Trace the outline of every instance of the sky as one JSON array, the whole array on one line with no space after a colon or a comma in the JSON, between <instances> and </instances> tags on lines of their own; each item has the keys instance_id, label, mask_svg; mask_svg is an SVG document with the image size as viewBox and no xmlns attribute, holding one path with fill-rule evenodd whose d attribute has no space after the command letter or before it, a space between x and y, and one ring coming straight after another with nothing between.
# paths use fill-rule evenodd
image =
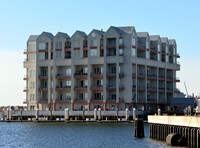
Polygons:
<instances>
[{"instance_id":1,"label":"sky","mask_svg":"<svg viewBox=\"0 0 200 148\"><path fill-rule=\"evenodd\" d=\"M26 47L26 42L30 34L31 35L38 35L45 31L53 33L55 35L59 31L68 33L70 36L77 30L84 31L87 35L94 29L102 29L105 31L111 26L135 26L137 32L149 32L150 35L155 35L159 34L162 37L167 37L172 39L176 39L178 52L181 57L179 60L181 65L181 69L177 76L180 77L181 81L177 86L181 91L185 93L184 81L190 94L200 95L199 85L200 81L200 70L199 66L200 62L200 52L199 48L200 38L200 8L199 10L200 0L194 0L187 1L179 0L169 0L165 1L161 0L122 0L103 0L99 1L95 0L75 0L71 1L63 0L22 0L18 1L8 0L1 0L0 5L0 87L0 105L22 105L22 103L25 98L25 94L23 91L25 84L23 78L25 74L25 70L23 67L23 61L25 58L23 52Z\"/></svg>"}]
</instances>

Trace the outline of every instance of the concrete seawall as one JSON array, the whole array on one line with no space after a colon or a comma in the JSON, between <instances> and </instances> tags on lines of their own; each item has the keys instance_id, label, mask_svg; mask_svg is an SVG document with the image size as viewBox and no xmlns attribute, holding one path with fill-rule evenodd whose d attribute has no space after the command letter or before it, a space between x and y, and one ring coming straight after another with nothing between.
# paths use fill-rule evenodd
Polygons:
<instances>
[{"instance_id":1,"label":"concrete seawall","mask_svg":"<svg viewBox=\"0 0 200 148\"><path fill-rule=\"evenodd\" d=\"M177 145L182 146L195 147L193 148L200 147L200 117L196 116L148 116L148 122L150 125L150 138L158 140L164 141L173 145L171 139L172 139L174 135L176 135L180 136L180 138L175 140L177 141Z\"/></svg>"}]
</instances>

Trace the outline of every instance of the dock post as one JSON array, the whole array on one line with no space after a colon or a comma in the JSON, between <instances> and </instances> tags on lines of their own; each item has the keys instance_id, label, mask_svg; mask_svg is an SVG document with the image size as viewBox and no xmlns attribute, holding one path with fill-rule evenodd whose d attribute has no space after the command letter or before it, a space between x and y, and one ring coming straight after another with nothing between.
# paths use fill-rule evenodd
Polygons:
<instances>
[{"instance_id":1,"label":"dock post","mask_svg":"<svg viewBox=\"0 0 200 148\"><path fill-rule=\"evenodd\" d=\"M133 119L135 122L136 114L136 110L137 109L133 108Z\"/></svg>"},{"instance_id":2,"label":"dock post","mask_svg":"<svg viewBox=\"0 0 200 148\"><path fill-rule=\"evenodd\" d=\"M4 122L5 120L5 110L3 108L2 112L2 116Z\"/></svg>"},{"instance_id":3,"label":"dock post","mask_svg":"<svg viewBox=\"0 0 200 148\"><path fill-rule=\"evenodd\" d=\"M161 113L161 109L158 109L158 114L160 117Z\"/></svg>"},{"instance_id":4,"label":"dock post","mask_svg":"<svg viewBox=\"0 0 200 148\"><path fill-rule=\"evenodd\" d=\"M65 122L68 122L69 118L69 109L67 107L65 110Z\"/></svg>"},{"instance_id":5,"label":"dock post","mask_svg":"<svg viewBox=\"0 0 200 148\"><path fill-rule=\"evenodd\" d=\"M6 119L8 122L9 118L9 109L7 107L7 114Z\"/></svg>"},{"instance_id":6,"label":"dock post","mask_svg":"<svg viewBox=\"0 0 200 148\"><path fill-rule=\"evenodd\" d=\"M35 115L36 120L38 121L39 119L39 110L40 109L36 108Z\"/></svg>"},{"instance_id":7,"label":"dock post","mask_svg":"<svg viewBox=\"0 0 200 148\"><path fill-rule=\"evenodd\" d=\"M129 118L129 111L127 107L125 111L126 115L126 119L128 122Z\"/></svg>"},{"instance_id":8,"label":"dock post","mask_svg":"<svg viewBox=\"0 0 200 148\"><path fill-rule=\"evenodd\" d=\"M95 107L94 112L94 119L96 122L97 118L97 109Z\"/></svg>"},{"instance_id":9,"label":"dock post","mask_svg":"<svg viewBox=\"0 0 200 148\"><path fill-rule=\"evenodd\" d=\"M22 116L22 108L20 111L20 120L22 123L23 118L22 120L23 117Z\"/></svg>"},{"instance_id":10,"label":"dock post","mask_svg":"<svg viewBox=\"0 0 200 148\"><path fill-rule=\"evenodd\" d=\"M85 110L83 110L83 121L85 121Z\"/></svg>"},{"instance_id":11,"label":"dock post","mask_svg":"<svg viewBox=\"0 0 200 148\"><path fill-rule=\"evenodd\" d=\"M144 136L144 128L143 119L139 117L141 116L138 116L135 121L134 132L134 137L141 138L145 137Z\"/></svg>"},{"instance_id":12,"label":"dock post","mask_svg":"<svg viewBox=\"0 0 200 148\"><path fill-rule=\"evenodd\" d=\"M101 120L101 108L99 108L98 111L98 120Z\"/></svg>"},{"instance_id":13,"label":"dock post","mask_svg":"<svg viewBox=\"0 0 200 148\"><path fill-rule=\"evenodd\" d=\"M10 109L9 114L9 119L11 122L12 118L12 109Z\"/></svg>"}]
</instances>

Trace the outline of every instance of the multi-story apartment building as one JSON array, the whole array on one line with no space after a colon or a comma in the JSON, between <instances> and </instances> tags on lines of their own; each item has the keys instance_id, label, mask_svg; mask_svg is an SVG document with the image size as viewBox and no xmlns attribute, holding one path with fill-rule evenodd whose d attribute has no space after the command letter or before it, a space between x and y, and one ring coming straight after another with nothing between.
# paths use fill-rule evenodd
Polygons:
<instances>
[{"instance_id":1,"label":"multi-story apartment building","mask_svg":"<svg viewBox=\"0 0 200 148\"><path fill-rule=\"evenodd\" d=\"M177 53L177 48L176 41L172 39L163 38L158 35L150 35L146 32L136 32L135 27L111 27L105 32L97 30L92 30L88 35L80 31L76 31L71 37L65 33L58 32L55 36L50 33L44 32L38 36L30 36L27 43L27 50L23 53L27 55L27 59L24 63L27 73L25 78L26 82L26 100L28 111L37 108L41 110L63 110L68 107L71 110L92 110L95 108L100 108L104 110L123 110L126 108L132 109L134 107L138 110L156 110L158 107L164 110L175 93L179 93L176 87L176 82L181 81L176 78L176 71L180 70L180 66L177 62L177 58L181 57Z\"/></svg>"}]
</instances>

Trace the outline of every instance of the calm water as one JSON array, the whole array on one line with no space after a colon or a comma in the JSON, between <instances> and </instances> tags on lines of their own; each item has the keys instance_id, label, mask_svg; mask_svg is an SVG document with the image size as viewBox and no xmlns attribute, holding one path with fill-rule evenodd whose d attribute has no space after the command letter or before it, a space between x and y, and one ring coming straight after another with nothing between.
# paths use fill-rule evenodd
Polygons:
<instances>
[{"instance_id":1,"label":"calm water","mask_svg":"<svg viewBox=\"0 0 200 148\"><path fill-rule=\"evenodd\" d=\"M147 147L167 147L165 143L156 141L149 138L149 128L148 124L145 124L145 138L141 139L134 138L133 135L134 124L128 123L120 123L116 124L108 123L65 123L24 123L26 122L20 123L6 123L0 122L0 147L27 147L29 148L34 147L38 148L43 147L50 147L48 148L55 147L86 147L107 147L111 148L124 147L135 147L133 148L140 147L140 148Z\"/></svg>"}]
</instances>

